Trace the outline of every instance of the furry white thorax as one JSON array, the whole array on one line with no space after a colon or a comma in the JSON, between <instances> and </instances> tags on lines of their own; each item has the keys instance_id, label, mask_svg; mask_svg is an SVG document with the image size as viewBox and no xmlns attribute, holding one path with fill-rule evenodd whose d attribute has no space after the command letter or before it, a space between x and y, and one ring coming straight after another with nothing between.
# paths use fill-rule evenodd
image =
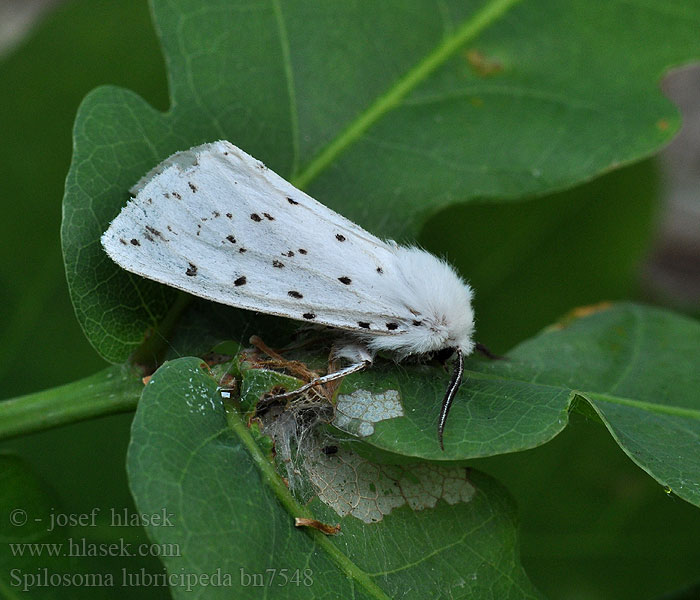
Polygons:
<instances>
[{"instance_id":1,"label":"furry white thorax","mask_svg":"<svg viewBox=\"0 0 700 600\"><path fill-rule=\"evenodd\" d=\"M392 351L400 359L409 355L422 354L448 348L460 348L466 357L473 352L474 313L471 304L473 292L449 264L424 250L416 247L394 246L394 257L393 268L396 274L391 280L391 285L381 290L382 300L388 305L405 307L423 327L410 329L399 336L360 336L371 351Z\"/></svg>"}]
</instances>

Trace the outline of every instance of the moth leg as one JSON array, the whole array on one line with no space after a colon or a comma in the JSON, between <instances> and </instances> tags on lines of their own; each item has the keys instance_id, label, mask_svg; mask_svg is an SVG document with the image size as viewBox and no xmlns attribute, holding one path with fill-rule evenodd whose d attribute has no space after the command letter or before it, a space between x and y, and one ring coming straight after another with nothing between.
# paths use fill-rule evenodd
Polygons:
<instances>
[{"instance_id":1,"label":"moth leg","mask_svg":"<svg viewBox=\"0 0 700 600\"><path fill-rule=\"evenodd\" d=\"M340 379L349 375L363 370L367 368L371 365L371 360L356 363L323 376L317 378L292 391L270 397L270 400L282 400L294 397L304 393L314 387L321 385Z\"/></svg>"},{"instance_id":2,"label":"moth leg","mask_svg":"<svg viewBox=\"0 0 700 600\"><path fill-rule=\"evenodd\" d=\"M287 399L302 394L314 387L335 381L370 367L373 361L373 357L365 346L357 344L345 344L332 348L331 355L331 359L345 359L353 362L349 366L333 371L323 376L314 379L308 383L295 390L274 396L274 400Z\"/></svg>"},{"instance_id":3,"label":"moth leg","mask_svg":"<svg viewBox=\"0 0 700 600\"><path fill-rule=\"evenodd\" d=\"M492 352L484 345L478 342L475 345L475 349L488 358L492 360L506 360L507 357L497 355Z\"/></svg>"}]
</instances>

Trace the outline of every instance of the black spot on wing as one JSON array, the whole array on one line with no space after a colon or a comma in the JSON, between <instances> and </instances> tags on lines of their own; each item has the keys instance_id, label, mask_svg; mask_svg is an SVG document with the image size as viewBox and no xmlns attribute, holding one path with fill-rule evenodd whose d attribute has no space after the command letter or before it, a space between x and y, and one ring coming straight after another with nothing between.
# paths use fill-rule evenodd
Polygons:
<instances>
[{"instance_id":1,"label":"black spot on wing","mask_svg":"<svg viewBox=\"0 0 700 600\"><path fill-rule=\"evenodd\" d=\"M135 246L140 246L140 242L137 239L133 238L130 241L131 244Z\"/></svg>"},{"instance_id":2,"label":"black spot on wing","mask_svg":"<svg viewBox=\"0 0 700 600\"><path fill-rule=\"evenodd\" d=\"M197 188L192 182L188 182L188 185L194 194L195 193L197 192Z\"/></svg>"},{"instance_id":3,"label":"black spot on wing","mask_svg":"<svg viewBox=\"0 0 700 600\"><path fill-rule=\"evenodd\" d=\"M341 234L336 234L335 236L338 241L341 242L342 242L346 241L346 238Z\"/></svg>"},{"instance_id":4,"label":"black spot on wing","mask_svg":"<svg viewBox=\"0 0 700 600\"><path fill-rule=\"evenodd\" d=\"M346 285L348 285L350 284L352 280L348 277L347 276L343 276L338 278L338 280L342 283Z\"/></svg>"},{"instance_id":5,"label":"black spot on wing","mask_svg":"<svg viewBox=\"0 0 700 600\"><path fill-rule=\"evenodd\" d=\"M227 214L226 212L226 217L230 219L234 218L233 217L232 213L228 212Z\"/></svg>"},{"instance_id":6,"label":"black spot on wing","mask_svg":"<svg viewBox=\"0 0 700 600\"><path fill-rule=\"evenodd\" d=\"M155 236L160 238L166 241L161 232L158 230L148 225L147 224L146 229L146 230Z\"/></svg>"},{"instance_id":7,"label":"black spot on wing","mask_svg":"<svg viewBox=\"0 0 700 600\"><path fill-rule=\"evenodd\" d=\"M179 200L183 199L182 198L182 196L177 192L176 191L172 191L171 194Z\"/></svg>"},{"instance_id":8,"label":"black spot on wing","mask_svg":"<svg viewBox=\"0 0 700 600\"><path fill-rule=\"evenodd\" d=\"M292 257L294 256L294 252L291 250L290 250L287 252L280 253L284 256L288 257Z\"/></svg>"},{"instance_id":9,"label":"black spot on wing","mask_svg":"<svg viewBox=\"0 0 700 600\"><path fill-rule=\"evenodd\" d=\"M303 318L309 320L317 318L315 317L317 316L313 313L305 313L301 316L303 316Z\"/></svg>"},{"instance_id":10,"label":"black spot on wing","mask_svg":"<svg viewBox=\"0 0 700 600\"><path fill-rule=\"evenodd\" d=\"M295 290L291 290L287 292L289 296L296 299L300 299L303 298L303 295L299 292Z\"/></svg>"},{"instance_id":11,"label":"black spot on wing","mask_svg":"<svg viewBox=\"0 0 700 600\"><path fill-rule=\"evenodd\" d=\"M126 239L125 241L123 238L120 238L120 242L124 245L127 245Z\"/></svg>"},{"instance_id":12,"label":"black spot on wing","mask_svg":"<svg viewBox=\"0 0 700 600\"><path fill-rule=\"evenodd\" d=\"M239 253L243 253L247 252L247 249L244 247L240 247L239 249Z\"/></svg>"},{"instance_id":13,"label":"black spot on wing","mask_svg":"<svg viewBox=\"0 0 700 600\"><path fill-rule=\"evenodd\" d=\"M377 267L376 270L377 273L382 274L384 273L382 272L384 272L382 267Z\"/></svg>"},{"instance_id":14,"label":"black spot on wing","mask_svg":"<svg viewBox=\"0 0 700 600\"><path fill-rule=\"evenodd\" d=\"M235 244L236 242L236 240L234 236L232 235L228 235L226 238L230 243Z\"/></svg>"},{"instance_id":15,"label":"black spot on wing","mask_svg":"<svg viewBox=\"0 0 700 600\"><path fill-rule=\"evenodd\" d=\"M392 331L397 329L398 328L398 324L394 322L388 322L387 321L386 326L387 329Z\"/></svg>"},{"instance_id":16,"label":"black spot on wing","mask_svg":"<svg viewBox=\"0 0 700 600\"><path fill-rule=\"evenodd\" d=\"M245 276L241 276L235 280L234 283L235 286L241 286L246 284L246 280L247 281Z\"/></svg>"},{"instance_id":17,"label":"black spot on wing","mask_svg":"<svg viewBox=\"0 0 700 600\"><path fill-rule=\"evenodd\" d=\"M289 197L287 197L287 201L292 205L298 205L299 203L291 198Z\"/></svg>"},{"instance_id":18,"label":"black spot on wing","mask_svg":"<svg viewBox=\"0 0 700 600\"><path fill-rule=\"evenodd\" d=\"M278 268L282 268L286 265L280 261L275 259L272 263L274 265L272 266Z\"/></svg>"},{"instance_id":19,"label":"black spot on wing","mask_svg":"<svg viewBox=\"0 0 700 600\"><path fill-rule=\"evenodd\" d=\"M275 220L269 213L265 212L264 214L263 212L263 216L267 219L271 221Z\"/></svg>"},{"instance_id":20,"label":"black spot on wing","mask_svg":"<svg viewBox=\"0 0 700 600\"><path fill-rule=\"evenodd\" d=\"M298 251L300 254L305 255L307 254L307 250L303 248L299 248Z\"/></svg>"},{"instance_id":21,"label":"black spot on wing","mask_svg":"<svg viewBox=\"0 0 700 600\"><path fill-rule=\"evenodd\" d=\"M262 218L256 213L252 213L250 216L251 219L255 222L261 222L262 220Z\"/></svg>"},{"instance_id":22,"label":"black spot on wing","mask_svg":"<svg viewBox=\"0 0 700 600\"><path fill-rule=\"evenodd\" d=\"M361 328L368 329L370 328L370 323L368 322L359 321L357 325Z\"/></svg>"},{"instance_id":23,"label":"black spot on wing","mask_svg":"<svg viewBox=\"0 0 700 600\"><path fill-rule=\"evenodd\" d=\"M197 266L190 262L189 265L188 269L186 271L186 275L192 277L196 276L197 274Z\"/></svg>"}]
</instances>

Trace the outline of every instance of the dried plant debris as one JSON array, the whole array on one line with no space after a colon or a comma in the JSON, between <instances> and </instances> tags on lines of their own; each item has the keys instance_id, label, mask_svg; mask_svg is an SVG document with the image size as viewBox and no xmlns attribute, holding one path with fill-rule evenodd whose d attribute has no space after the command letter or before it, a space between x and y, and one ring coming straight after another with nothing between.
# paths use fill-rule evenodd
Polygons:
<instances>
[{"instance_id":1,"label":"dried plant debris","mask_svg":"<svg viewBox=\"0 0 700 600\"><path fill-rule=\"evenodd\" d=\"M295 527L310 527L318 530L328 535L334 535L340 532L341 528L340 524L330 525L317 520L309 518L297 517L295 520Z\"/></svg>"},{"instance_id":2,"label":"dried plant debris","mask_svg":"<svg viewBox=\"0 0 700 600\"><path fill-rule=\"evenodd\" d=\"M308 485L308 477L303 476L304 455L326 445L317 430L320 425L329 423L333 419L334 410L333 406L319 389L313 388L298 398L279 404L266 405L264 398L258 406L265 404L263 411L259 410L256 417L261 425L261 432L273 439L276 459L279 465L284 469L289 489L299 497L308 498L312 494Z\"/></svg>"}]
</instances>

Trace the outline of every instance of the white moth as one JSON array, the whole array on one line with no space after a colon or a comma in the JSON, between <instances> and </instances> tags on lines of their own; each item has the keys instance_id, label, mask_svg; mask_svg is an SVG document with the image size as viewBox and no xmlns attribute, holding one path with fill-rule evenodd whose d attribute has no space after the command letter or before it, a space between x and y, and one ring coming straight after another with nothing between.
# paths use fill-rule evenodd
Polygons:
<instances>
[{"instance_id":1,"label":"white moth","mask_svg":"<svg viewBox=\"0 0 700 600\"><path fill-rule=\"evenodd\" d=\"M447 263L421 249L379 239L305 194L231 143L221 140L174 154L142 178L131 191L134 197L113 221L100 240L109 256L125 270L222 304L326 326L339 331L334 356L351 361L350 366L315 380L292 393L368 368L378 351L391 351L398 360L410 355L442 352L456 353L456 364L443 402L438 425L438 437L441 447L444 426L453 399L461 383L464 358L473 351L474 314L471 306L472 290Z\"/></svg>"}]
</instances>

